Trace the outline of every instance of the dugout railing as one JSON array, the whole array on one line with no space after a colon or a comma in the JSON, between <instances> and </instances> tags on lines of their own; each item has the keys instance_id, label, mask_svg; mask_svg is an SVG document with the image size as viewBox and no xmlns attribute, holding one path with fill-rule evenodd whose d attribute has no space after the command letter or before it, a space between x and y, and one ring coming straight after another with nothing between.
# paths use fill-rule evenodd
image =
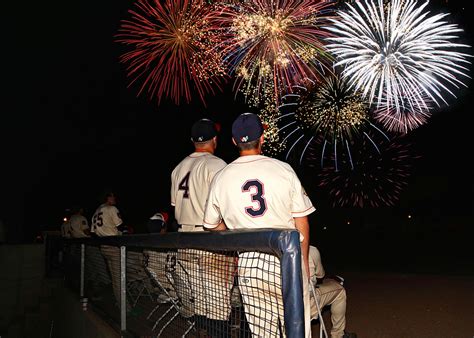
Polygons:
<instances>
[{"instance_id":1,"label":"dugout railing","mask_svg":"<svg viewBox=\"0 0 474 338\"><path fill-rule=\"evenodd\" d=\"M178 232L159 235L143 234L111 237L62 240L63 269L66 283L78 296L85 310L91 308L114 326L123 336L184 337L304 337L304 320L300 240L299 233L295 230L260 229L255 231L198 232L190 233Z\"/></svg>"}]
</instances>

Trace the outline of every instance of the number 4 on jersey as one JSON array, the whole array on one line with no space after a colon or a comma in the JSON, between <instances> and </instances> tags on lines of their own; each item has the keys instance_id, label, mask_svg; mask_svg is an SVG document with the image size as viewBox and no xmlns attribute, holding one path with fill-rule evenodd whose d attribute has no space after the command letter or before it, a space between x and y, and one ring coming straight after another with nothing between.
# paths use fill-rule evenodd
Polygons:
<instances>
[{"instance_id":1,"label":"number 4 on jersey","mask_svg":"<svg viewBox=\"0 0 474 338\"><path fill-rule=\"evenodd\" d=\"M183 190L184 191L183 196L185 198L189 198L189 181L190 173L189 171L181 181L179 184L179 190Z\"/></svg>"}]
</instances>

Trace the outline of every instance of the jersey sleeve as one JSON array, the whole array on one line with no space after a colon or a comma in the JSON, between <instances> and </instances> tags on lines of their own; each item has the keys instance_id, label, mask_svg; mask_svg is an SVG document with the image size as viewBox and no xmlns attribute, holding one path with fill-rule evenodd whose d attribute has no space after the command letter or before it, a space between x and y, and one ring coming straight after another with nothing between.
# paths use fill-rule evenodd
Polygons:
<instances>
[{"instance_id":1,"label":"jersey sleeve","mask_svg":"<svg viewBox=\"0 0 474 338\"><path fill-rule=\"evenodd\" d=\"M212 157L208 162L207 168L208 172L208 180L209 184L211 183L215 175L222 169L227 165L226 162L219 158L215 157Z\"/></svg>"},{"instance_id":2,"label":"jersey sleeve","mask_svg":"<svg viewBox=\"0 0 474 338\"><path fill-rule=\"evenodd\" d=\"M119 210L115 207L111 207L109 211L110 213L110 217L113 223L116 227L120 226L123 222L120 215Z\"/></svg>"},{"instance_id":3,"label":"jersey sleeve","mask_svg":"<svg viewBox=\"0 0 474 338\"><path fill-rule=\"evenodd\" d=\"M175 203L176 198L175 194L176 190L176 177L175 179L176 174L175 171L177 170L173 170L171 176L171 184L170 197L171 205L174 206L175 206L176 201Z\"/></svg>"},{"instance_id":4,"label":"jersey sleeve","mask_svg":"<svg viewBox=\"0 0 474 338\"><path fill-rule=\"evenodd\" d=\"M324 277L325 276L325 272L322 263L319 251L316 247L312 246L310 246L309 255L309 265L311 276L312 279L317 278L319 279Z\"/></svg>"},{"instance_id":5,"label":"jersey sleeve","mask_svg":"<svg viewBox=\"0 0 474 338\"><path fill-rule=\"evenodd\" d=\"M205 209L203 224L204 228L212 229L216 227L221 223L222 219L220 208L216 196L216 191L215 187L218 186L215 184L216 180L215 176L211 184L209 194L206 202Z\"/></svg>"},{"instance_id":6,"label":"jersey sleeve","mask_svg":"<svg viewBox=\"0 0 474 338\"><path fill-rule=\"evenodd\" d=\"M293 171L292 183L293 187L292 194L293 194L292 199L293 203L292 208L292 217L302 217L306 216L310 214L316 210L311 201L309 197L303 187L297 175Z\"/></svg>"}]
</instances>

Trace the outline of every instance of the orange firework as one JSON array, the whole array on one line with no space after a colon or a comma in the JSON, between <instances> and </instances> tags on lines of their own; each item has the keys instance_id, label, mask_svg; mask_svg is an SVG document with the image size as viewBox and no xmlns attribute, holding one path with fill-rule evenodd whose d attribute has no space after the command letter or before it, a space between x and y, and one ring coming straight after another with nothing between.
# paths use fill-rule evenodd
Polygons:
<instances>
[{"instance_id":1,"label":"orange firework","mask_svg":"<svg viewBox=\"0 0 474 338\"><path fill-rule=\"evenodd\" d=\"M328 64L331 59L325 48L325 39L332 35L320 28L327 23L334 2L328 1L314 1L304 0L300 1L282 0L255 0L238 2L231 4L223 5L221 18L223 27L227 27L223 48L231 73L237 75L235 89L242 91L249 103L257 105L268 96L273 97L278 101L279 96L306 78L316 78L328 68Z\"/></svg>"}]
</instances>

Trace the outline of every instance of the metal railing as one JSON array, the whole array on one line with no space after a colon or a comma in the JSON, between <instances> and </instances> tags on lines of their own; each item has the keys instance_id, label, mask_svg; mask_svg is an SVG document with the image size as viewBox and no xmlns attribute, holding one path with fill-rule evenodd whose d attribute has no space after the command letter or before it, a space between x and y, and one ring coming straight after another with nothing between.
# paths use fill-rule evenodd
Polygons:
<instances>
[{"instance_id":1,"label":"metal railing","mask_svg":"<svg viewBox=\"0 0 474 338\"><path fill-rule=\"evenodd\" d=\"M68 286L78 294L85 309L91 307L119 330L123 336L150 336L179 337L183 336L240 337L264 336L269 337L302 337L304 333L300 245L298 231L264 230L257 231L230 231L214 233L172 233L161 235L134 235L111 237L62 240L63 269Z\"/></svg>"}]
</instances>

